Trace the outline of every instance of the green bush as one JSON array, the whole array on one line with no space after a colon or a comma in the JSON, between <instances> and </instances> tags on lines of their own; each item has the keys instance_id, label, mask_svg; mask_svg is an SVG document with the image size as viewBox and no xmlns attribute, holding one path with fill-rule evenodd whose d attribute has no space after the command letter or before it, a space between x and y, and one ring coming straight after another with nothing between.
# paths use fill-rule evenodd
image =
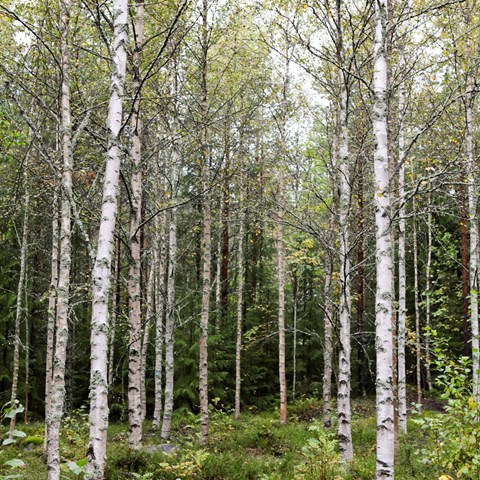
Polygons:
<instances>
[{"instance_id":1,"label":"green bush","mask_svg":"<svg viewBox=\"0 0 480 480\"><path fill-rule=\"evenodd\" d=\"M439 414L431 416L424 415L414 421L429 433L430 443L427 448L421 448L417 453L421 455L423 461L436 468L439 475L460 479L469 479L480 478L480 425L478 415L478 406L472 395L472 378L471 360L467 357L461 357L456 361L447 359L444 354L437 350L436 366L440 374L437 378L437 384L443 391L442 398L447 400L446 414Z\"/></svg>"}]
</instances>

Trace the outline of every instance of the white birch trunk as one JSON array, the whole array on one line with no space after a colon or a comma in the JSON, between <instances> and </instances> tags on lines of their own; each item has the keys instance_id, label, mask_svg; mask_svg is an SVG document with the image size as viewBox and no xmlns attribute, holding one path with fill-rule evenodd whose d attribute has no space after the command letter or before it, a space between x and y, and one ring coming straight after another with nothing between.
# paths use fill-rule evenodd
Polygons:
<instances>
[{"instance_id":1,"label":"white birch trunk","mask_svg":"<svg viewBox=\"0 0 480 480\"><path fill-rule=\"evenodd\" d=\"M340 130L339 141L339 187L340 192L339 205L340 251L340 293L339 316L340 325L339 346L339 368L337 398L338 428L339 447L342 460L347 462L353 459L353 447L351 435L351 409L350 392L351 364L350 360L351 354L350 329L351 313L350 278L349 239L349 227L348 222L351 190L350 185L348 141L347 110L347 91L342 74L342 88L340 100L339 123Z\"/></svg>"},{"instance_id":2,"label":"white birch trunk","mask_svg":"<svg viewBox=\"0 0 480 480\"><path fill-rule=\"evenodd\" d=\"M141 368L142 340L141 315L141 250L140 229L142 213L142 155L141 148L142 126L140 115L140 90L141 80L139 75L143 37L144 15L144 0L136 0L136 15L134 27L134 33L135 43L133 57L133 69L134 73L133 88L134 99L131 118L132 140L130 155L132 163L131 190L131 202L132 212L130 228L130 255L131 259L128 284L129 300L129 364L128 387L129 437L129 447L136 450L141 446L142 434Z\"/></svg>"},{"instance_id":3,"label":"white birch trunk","mask_svg":"<svg viewBox=\"0 0 480 480\"><path fill-rule=\"evenodd\" d=\"M324 346L323 350L324 362L323 385L323 413L324 427L331 427L331 412L332 408L331 403L332 395L331 390L332 384L333 362L333 312L331 298L331 281L333 266L331 262L325 276L324 289Z\"/></svg>"},{"instance_id":4,"label":"white birch trunk","mask_svg":"<svg viewBox=\"0 0 480 480\"><path fill-rule=\"evenodd\" d=\"M96 257L92 275L92 292L93 296L91 330L90 410L90 435L87 456L87 472L93 480L103 480L106 458L106 447L108 420L108 380L107 376L108 358L108 306L114 233L117 213L117 199L120 168L119 136L122 123L123 101L126 64L126 56L128 17L128 2L124 0L114 0L113 6L114 18L114 36L112 56L112 73L107 126L109 134L108 143L108 152L104 180L102 206Z\"/></svg>"},{"instance_id":5,"label":"white birch trunk","mask_svg":"<svg viewBox=\"0 0 480 480\"><path fill-rule=\"evenodd\" d=\"M115 343L116 328L118 319L120 295L120 286L121 278L120 274L121 262L120 243L120 239L118 236L115 240L115 253L114 270L115 274L113 290L112 305L112 315L110 328L108 366L108 383L109 387L113 383L114 373L114 365Z\"/></svg>"},{"instance_id":6,"label":"white birch trunk","mask_svg":"<svg viewBox=\"0 0 480 480\"><path fill-rule=\"evenodd\" d=\"M157 278L156 307L156 311L155 315L156 319L155 350L155 370L154 385L155 397L153 421L153 429L159 429L162 410L163 376L162 375L163 363L164 331L165 297L165 275L167 259L167 241L166 237L167 227L167 210L165 210L160 218L157 216L155 221L156 237L156 263L158 266Z\"/></svg>"},{"instance_id":7,"label":"white birch trunk","mask_svg":"<svg viewBox=\"0 0 480 480\"><path fill-rule=\"evenodd\" d=\"M170 211L169 238L169 251L167 281L167 299L165 329L165 401L161 435L162 439L168 439L170 436L170 432L173 408L174 392L174 348L175 302L175 280L177 248L177 207L175 206L177 202L177 198L179 159L176 142L174 140L173 149L173 155L171 168L172 202L172 207Z\"/></svg>"},{"instance_id":8,"label":"white birch trunk","mask_svg":"<svg viewBox=\"0 0 480 480\"><path fill-rule=\"evenodd\" d=\"M153 254L153 258L150 262L150 268L147 285L146 309L145 320L143 327L143 334L141 352L140 376L141 380L141 415L142 425L145 420L147 408L146 395L146 372L148 348L150 333L150 326L153 315L155 281L156 262L155 261L155 254Z\"/></svg>"},{"instance_id":9,"label":"white birch trunk","mask_svg":"<svg viewBox=\"0 0 480 480\"><path fill-rule=\"evenodd\" d=\"M297 272L295 272L294 276L293 309L293 349L292 356L293 368L292 391L292 398L293 402L295 401L296 391L297 362L297 330L298 308L298 301L299 279L297 276Z\"/></svg>"},{"instance_id":10,"label":"white birch trunk","mask_svg":"<svg viewBox=\"0 0 480 480\"><path fill-rule=\"evenodd\" d=\"M238 421L241 411L241 354L242 340L243 318L243 305L244 283L244 250L245 222L244 199L244 185L243 166L241 163L240 167L239 190L239 224L237 262L238 275L237 292L237 322L236 343L235 396L235 417Z\"/></svg>"},{"instance_id":11,"label":"white birch trunk","mask_svg":"<svg viewBox=\"0 0 480 480\"><path fill-rule=\"evenodd\" d=\"M417 404L419 405L419 409L421 408L422 400L421 371L421 334L420 321L419 298L418 267L418 252L417 229L416 202L415 195L412 200L413 218L413 253L414 257L413 261L414 277L414 296L415 318L415 339L416 361L416 370ZM412 167L412 177L414 176L413 169L413 164Z\"/></svg>"},{"instance_id":12,"label":"white birch trunk","mask_svg":"<svg viewBox=\"0 0 480 480\"><path fill-rule=\"evenodd\" d=\"M426 380L428 389L430 392L433 388L431 373L430 345L431 325L431 304L430 300L431 290L431 283L430 279L431 275L432 253L432 224L431 201L431 194L429 190L427 197L428 204L427 207L428 210L427 215L427 257L425 274L426 278L425 295L425 327L426 331L425 338L425 358ZM429 189L431 189L431 184L429 180Z\"/></svg>"},{"instance_id":13,"label":"white birch trunk","mask_svg":"<svg viewBox=\"0 0 480 480\"><path fill-rule=\"evenodd\" d=\"M208 406L208 333L211 278L211 210L210 187L210 155L208 141L208 128L207 124L208 106L207 76L208 46L208 0L203 0L202 19L202 52L201 107L203 122L201 129L202 169L203 207L203 269L202 300L200 326L199 353L199 389L200 411L200 444L206 444L208 440L209 417Z\"/></svg>"},{"instance_id":14,"label":"white birch trunk","mask_svg":"<svg viewBox=\"0 0 480 480\"><path fill-rule=\"evenodd\" d=\"M399 89L399 127L398 150L399 172L398 180L399 200L400 205L399 212L398 255L398 296L399 300L398 315L397 350L398 374L398 404L399 426L402 433L407 434L407 408L406 385L406 354L405 350L406 340L406 263L405 230L406 225L405 214L405 203L406 199L405 194L405 139L403 121L405 105L405 90L402 82Z\"/></svg>"},{"instance_id":15,"label":"white birch trunk","mask_svg":"<svg viewBox=\"0 0 480 480\"><path fill-rule=\"evenodd\" d=\"M54 191L52 214L52 240L51 263L51 277L49 291L47 330L46 365L45 396L45 418L49 417L51 398L51 388L53 373L53 359L55 331L56 309L58 279L59 257L59 220L58 216L59 198L59 187L57 184ZM44 442L44 447L46 452L47 440L48 435L46 432Z\"/></svg>"},{"instance_id":16,"label":"white birch trunk","mask_svg":"<svg viewBox=\"0 0 480 480\"><path fill-rule=\"evenodd\" d=\"M474 62L468 66L467 72L465 101L466 105L466 130L467 186L470 244L469 279L470 287L470 318L472 339L473 379L473 397L478 405L480 403L480 350L478 308L478 268L479 258L478 249L479 241L477 209L477 205L476 168L474 154L473 123L473 110L475 93ZM472 24L472 19L473 7L469 0L466 7L465 22L469 28ZM466 58L470 59L472 55L471 40L470 36L467 32L466 39Z\"/></svg>"},{"instance_id":17,"label":"white birch trunk","mask_svg":"<svg viewBox=\"0 0 480 480\"><path fill-rule=\"evenodd\" d=\"M60 480L60 460L59 442L60 430L66 392L65 387L65 370L67 353L68 333L68 317L70 286L71 256L71 206L70 199L73 193L72 180L73 159L71 125L70 91L69 58L70 54L68 45L70 0L60 0L61 54L62 81L61 100L61 130L63 165L60 225L59 274L57 294L54 357L49 415L46 419L47 427L47 474L48 480Z\"/></svg>"},{"instance_id":18,"label":"white birch trunk","mask_svg":"<svg viewBox=\"0 0 480 480\"><path fill-rule=\"evenodd\" d=\"M283 172L280 172L278 180L279 196L279 204L277 216L277 261L278 283L278 323L279 345L279 373L280 395L280 415L279 419L281 425L287 423L287 400L286 377L285 352L285 258L283 232L283 191L284 185Z\"/></svg>"},{"instance_id":19,"label":"white birch trunk","mask_svg":"<svg viewBox=\"0 0 480 480\"><path fill-rule=\"evenodd\" d=\"M376 335L376 400L377 422L376 471L376 479L381 480L394 478L394 447L395 443L394 420L393 369L392 361L393 357L392 319L393 303L392 291L393 281L393 264L390 228L390 202L387 136L387 73L386 48L387 0L376 0L375 6L374 81L374 92L373 123L375 139L374 167L375 173L375 186L374 195L376 230Z\"/></svg>"}]
</instances>

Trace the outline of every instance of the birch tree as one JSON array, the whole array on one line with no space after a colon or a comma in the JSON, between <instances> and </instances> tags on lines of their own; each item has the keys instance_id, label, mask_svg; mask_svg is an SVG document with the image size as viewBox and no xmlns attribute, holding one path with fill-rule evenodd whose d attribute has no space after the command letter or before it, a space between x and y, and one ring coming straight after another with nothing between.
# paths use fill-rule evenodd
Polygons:
<instances>
[{"instance_id":1,"label":"birch tree","mask_svg":"<svg viewBox=\"0 0 480 480\"><path fill-rule=\"evenodd\" d=\"M58 480L60 476L60 465L59 438L65 398L65 367L67 358L69 296L70 292L71 248L71 199L73 194L72 181L73 160L72 141L72 128L70 100L70 49L68 44L69 38L69 17L72 6L70 0L60 0L61 63L61 73L62 77L61 94L61 139L63 163L60 223L59 270L56 305L55 339L53 369L49 410L46 420L46 437L48 476L48 480Z\"/></svg>"},{"instance_id":2,"label":"birch tree","mask_svg":"<svg viewBox=\"0 0 480 480\"><path fill-rule=\"evenodd\" d=\"M131 193L130 255L131 259L129 273L128 289L129 295L129 368L128 385L129 437L129 447L136 450L141 446L142 434L141 368L142 342L141 301L141 246L140 235L142 216L142 122L140 116L141 85L140 70L143 44L144 16L145 12L143 0L137 0L134 28L134 36L135 42L133 56L133 92L134 98L131 119L132 137L130 155L132 164Z\"/></svg>"},{"instance_id":3,"label":"birch tree","mask_svg":"<svg viewBox=\"0 0 480 480\"><path fill-rule=\"evenodd\" d=\"M350 333L351 327L350 262L349 253L350 249L349 232L349 222L350 198L351 194L349 164L349 136L347 120L348 81L346 72L340 70L339 75L340 93L339 104L339 144L338 148L339 172L339 222L340 244L340 291L339 314L340 329L339 342L339 366L337 400L338 424L338 434L340 451L343 462L353 460L353 447L351 435L351 413L350 388L351 366L350 360L351 352ZM342 16L342 1L337 0L337 43L336 47L339 64L343 65L345 60L343 49Z\"/></svg>"},{"instance_id":4,"label":"birch tree","mask_svg":"<svg viewBox=\"0 0 480 480\"><path fill-rule=\"evenodd\" d=\"M387 131L387 63L386 59L387 25L387 0L376 0L375 5L374 75L373 86L374 90L373 123L375 142L374 164L375 182L374 197L376 232L376 249L375 253L377 281L375 303L376 325L376 404L377 426L376 469L376 480L384 480L394 477L394 411L392 381L393 377L393 352L392 323L393 300L392 295L393 277L393 263L390 230L390 202Z\"/></svg>"},{"instance_id":5,"label":"birch tree","mask_svg":"<svg viewBox=\"0 0 480 480\"><path fill-rule=\"evenodd\" d=\"M108 306L114 233L117 213L117 202L120 165L120 132L122 124L123 102L126 65L126 51L128 36L128 4L126 0L113 0L113 22L114 26L111 64L111 83L107 123L108 135L108 149L104 180L102 203L97 250L93 271L91 337L90 406L90 435L87 456L87 471L93 480L103 480L106 458L106 449L108 418L108 380L107 375L108 357Z\"/></svg>"}]
</instances>

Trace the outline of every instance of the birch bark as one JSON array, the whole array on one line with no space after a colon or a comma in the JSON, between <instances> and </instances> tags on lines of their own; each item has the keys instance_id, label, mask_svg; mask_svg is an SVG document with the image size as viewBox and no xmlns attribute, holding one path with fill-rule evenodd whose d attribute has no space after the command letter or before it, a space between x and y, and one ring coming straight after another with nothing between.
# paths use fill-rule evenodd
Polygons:
<instances>
[{"instance_id":1,"label":"birch bark","mask_svg":"<svg viewBox=\"0 0 480 480\"><path fill-rule=\"evenodd\" d=\"M238 279L237 288L237 321L236 344L236 358L235 381L235 417L238 421L240 417L241 409L241 355L242 339L243 317L244 272L244 239L245 223L244 200L244 187L243 166L241 161L240 167L239 190L239 226L237 260Z\"/></svg>"},{"instance_id":2,"label":"birch bark","mask_svg":"<svg viewBox=\"0 0 480 480\"><path fill-rule=\"evenodd\" d=\"M166 237L168 216L166 209L161 216L156 216L155 223L156 263L158 267L157 277L156 302L156 310L155 315L156 319L155 350L155 397L153 421L153 425L154 429L159 429L162 411L163 375L162 377L163 363L163 355L164 343L167 349L168 347L164 333L165 299L165 279L167 248L167 241ZM166 377L170 372L166 364ZM167 400L167 391L165 391L165 403ZM172 393L172 409L173 407L173 391Z\"/></svg>"},{"instance_id":3,"label":"birch bark","mask_svg":"<svg viewBox=\"0 0 480 480\"><path fill-rule=\"evenodd\" d=\"M45 387L45 419L49 416L51 397L51 388L53 373L53 360L55 329L57 294L58 278L59 256L59 199L59 186L57 183L54 190L52 213L52 240L51 263L51 277L49 291L47 330L46 374ZM45 452L46 450L46 442L48 435L46 433L44 442Z\"/></svg>"},{"instance_id":4,"label":"birch bark","mask_svg":"<svg viewBox=\"0 0 480 480\"><path fill-rule=\"evenodd\" d=\"M70 97L70 50L68 45L69 29L69 16L71 8L71 0L60 0L61 61L62 84L61 91L61 138L63 162L60 224L59 275L57 289L56 320L55 331L55 342L53 368L49 414L46 419L47 429L47 480L58 480L60 476L60 461L59 440L61 421L63 416L65 393L65 371L69 331L68 326L68 317L71 265L71 221L72 211L70 199L73 195L72 178L73 160Z\"/></svg>"},{"instance_id":5,"label":"birch bark","mask_svg":"<svg viewBox=\"0 0 480 480\"><path fill-rule=\"evenodd\" d=\"M376 464L376 480L390 479L394 477L394 446L395 442L394 423L393 367L392 363L393 355L392 321L393 301L392 293L393 279L393 263L390 230L390 204L387 131L387 67L386 54L387 0L376 0L375 5L374 79L374 95L373 122L375 141L374 168L375 174L375 191L374 196L376 231L376 276L377 282L376 293L376 389L377 431Z\"/></svg>"},{"instance_id":6,"label":"birch bark","mask_svg":"<svg viewBox=\"0 0 480 480\"><path fill-rule=\"evenodd\" d=\"M200 326L199 353L199 386L200 408L200 444L206 444L208 440L209 417L208 406L208 332L211 277L211 210L210 187L210 155L208 141L208 126L207 122L208 110L207 72L208 64L208 0L203 0L202 17L202 54L201 77L201 110L202 114L201 137L202 161L203 213L203 267L202 300Z\"/></svg>"},{"instance_id":7,"label":"birch bark","mask_svg":"<svg viewBox=\"0 0 480 480\"><path fill-rule=\"evenodd\" d=\"M343 79L340 102L339 123L340 130L339 143L339 187L340 191L339 200L340 255L340 293L339 316L340 324L339 347L339 366L337 402L339 447L342 461L350 461L353 457L353 447L351 435L350 381L351 375L351 366L350 362L351 350L350 334L351 306L350 284L349 233L348 221L350 206L350 197L351 193L349 168L347 112L347 92Z\"/></svg>"},{"instance_id":8,"label":"birch bark","mask_svg":"<svg viewBox=\"0 0 480 480\"><path fill-rule=\"evenodd\" d=\"M107 375L108 357L108 306L114 233L117 213L117 199L120 168L119 136L122 123L123 101L126 64L126 55L128 20L128 2L124 0L114 0L113 6L114 24L111 83L107 124L108 132L108 152L105 171L101 215L96 257L92 275L92 292L93 296L92 309L91 334L90 408L90 435L87 456L87 473L95 480L103 480L106 458L106 447L108 420L108 380Z\"/></svg>"},{"instance_id":9,"label":"birch bark","mask_svg":"<svg viewBox=\"0 0 480 480\"><path fill-rule=\"evenodd\" d=\"M476 184L476 168L474 154L473 125L473 110L475 94L475 82L473 65L469 65L467 71L465 100L466 108L466 127L467 187L470 245L469 279L470 287L470 318L472 342L473 397L478 405L480 402L480 352L478 308L478 266L479 260L478 247L479 241L477 209L478 196ZM468 1L466 6L465 23L468 27L472 25L472 18L473 8L472 3ZM471 39L469 33L466 36L466 58L470 59L472 55Z\"/></svg>"},{"instance_id":10,"label":"birch bark","mask_svg":"<svg viewBox=\"0 0 480 480\"><path fill-rule=\"evenodd\" d=\"M404 119L405 99L405 89L402 81L399 90L399 98L398 102L399 114L398 160L399 162L399 174L398 179L399 201L400 205L399 212L398 251L398 294L399 298L398 315L397 350L398 374L398 410L400 431L405 434L407 433L407 409L406 386L406 354L405 350L406 340L406 258L405 238L406 216L405 207L405 139L403 117Z\"/></svg>"},{"instance_id":11,"label":"birch bark","mask_svg":"<svg viewBox=\"0 0 480 480\"><path fill-rule=\"evenodd\" d=\"M174 57L173 62L174 110L172 141L172 155L170 179L171 183L171 202L169 232L169 250L167 280L167 297L165 331L165 391L164 410L161 435L162 439L168 439L170 435L171 422L172 418L174 394L174 341L175 319L175 281L177 254L177 199L179 168L180 157L179 152L179 146L177 141L179 112L178 107L178 82L177 61Z\"/></svg>"},{"instance_id":12,"label":"birch bark","mask_svg":"<svg viewBox=\"0 0 480 480\"><path fill-rule=\"evenodd\" d=\"M422 402L421 368L421 334L420 321L419 298L418 265L418 250L417 227L416 202L415 195L412 200L413 218L412 220L413 224L413 251L414 257L413 261L414 277L414 296L415 318L415 340L416 362L416 377L417 401L420 410ZM413 164L412 167L412 177L413 175Z\"/></svg>"},{"instance_id":13,"label":"birch bark","mask_svg":"<svg viewBox=\"0 0 480 480\"><path fill-rule=\"evenodd\" d=\"M141 252L140 229L142 214L142 153L141 149L142 135L142 124L140 116L141 85L140 68L143 42L144 12L144 0L136 0L136 14L134 26L134 34L135 42L133 56L133 92L134 98L131 118L132 140L130 154L132 164L131 193L130 255L131 259L129 271L128 289L129 295L129 364L128 387L129 437L129 447L136 450L141 446L142 434L141 368L142 331L141 324Z\"/></svg>"},{"instance_id":14,"label":"birch bark","mask_svg":"<svg viewBox=\"0 0 480 480\"><path fill-rule=\"evenodd\" d=\"M177 201L178 177L179 161L178 148L175 137L176 133L174 127L173 158L172 156L171 174L172 194L171 198L172 206L170 213L169 236L169 250L167 280L167 298L166 311L165 334L165 398L161 437L164 439L169 439L172 417L174 393L174 341L175 319L175 280L177 256L177 209L176 205Z\"/></svg>"},{"instance_id":15,"label":"birch bark","mask_svg":"<svg viewBox=\"0 0 480 480\"><path fill-rule=\"evenodd\" d=\"M323 351L324 359L323 390L323 413L324 427L331 427L331 412L332 408L331 403L332 395L331 390L332 384L333 362L333 312L331 298L331 281L333 266L333 262L329 261L328 269L325 276L324 289L324 353Z\"/></svg>"}]
</instances>

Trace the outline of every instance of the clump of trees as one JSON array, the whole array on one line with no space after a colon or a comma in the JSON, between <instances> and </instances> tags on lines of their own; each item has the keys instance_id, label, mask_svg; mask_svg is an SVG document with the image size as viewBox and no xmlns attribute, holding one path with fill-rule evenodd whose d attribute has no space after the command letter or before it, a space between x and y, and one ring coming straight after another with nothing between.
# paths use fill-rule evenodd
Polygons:
<instances>
[{"instance_id":1,"label":"clump of trees","mask_svg":"<svg viewBox=\"0 0 480 480\"><path fill-rule=\"evenodd\" d=\"M478 305L477 136L478 108L476 102L478 13L476 2L396 2L246 1L186 0L149 4L116 0L102 4L61 0L54 4L5 2L0 7L0 95L1 221L0 332L3 360L0 373L2 403L25 404L25 423L32 416L45 418L48 479L60 478L59 440L64 412L88 403L90 410L90 438L86 448L89 474L97 480L104 477L108 419L129 420L129 448L141 448L143 423L149 417L162 440L169 440L173 410L188 409L201 415L200 443L209 443L209 408L233 408L237 419L245 407L269 408L279 403L279 423L288 422L288 402L302 395L323 395L325 427L333 419L332 398L336 395L338 439L343 463L354 457L351 435L351 396L377 393L377 479L394 478L395 435L407 432L407 407L413 400L420 405L438 374L437 354L472 355L472 402L480 403Z\"/></svg>"}]
</instances>

